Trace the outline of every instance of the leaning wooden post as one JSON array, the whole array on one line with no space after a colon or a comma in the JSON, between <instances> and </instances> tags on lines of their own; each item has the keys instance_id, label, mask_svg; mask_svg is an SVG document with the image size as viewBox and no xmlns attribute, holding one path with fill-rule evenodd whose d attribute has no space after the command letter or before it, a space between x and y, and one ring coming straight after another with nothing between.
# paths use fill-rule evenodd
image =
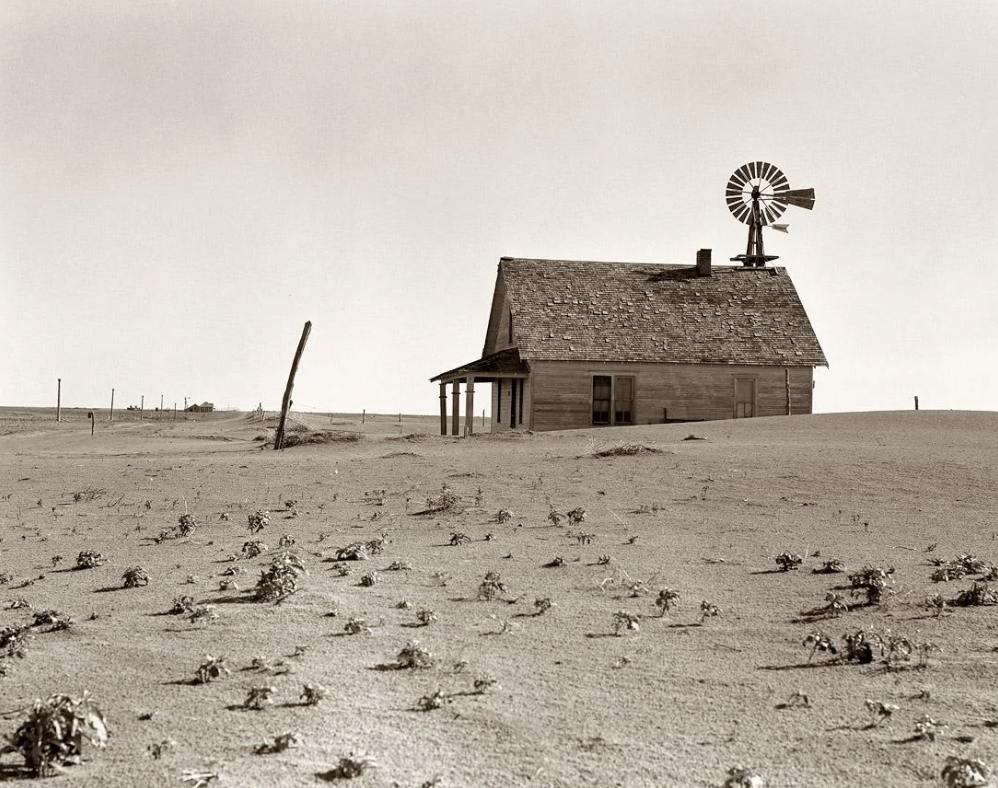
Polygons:
<instances>
[{"instance_id":1,"label":"leaning wooden post","mask_svg":"<svg viewBox=\"0 0 998 788\"><path fill-rule=\"evenodd\" d=\"M115 390L116 389L112 388L111 393L110 407L109 416L109 421L113 423L113 419L114 397Z\"/></svg>"},{"instance_id":2,"label":"leaning wooden post","mask_svg":"<svg viewBox=\"0 0 998 788\"><path fill-rule=\"evenodd\" d=\"M301 338L296 351L282 402L282 409L278 427L275 436L274 449L279 450L283 448L287 415L290 407L294 380L301 357L311 329L311 321L306 321Z\"/></svg>"},{"instance_id":3,"label":"leaning wooden post","mask_svg":"<svg viewBox=\"0 0 998 788\"><path fill-rule=\"evenodd\" d=\"M61 422L61 378L57 378L57 422Z\"/></svg>"}]
</instances>

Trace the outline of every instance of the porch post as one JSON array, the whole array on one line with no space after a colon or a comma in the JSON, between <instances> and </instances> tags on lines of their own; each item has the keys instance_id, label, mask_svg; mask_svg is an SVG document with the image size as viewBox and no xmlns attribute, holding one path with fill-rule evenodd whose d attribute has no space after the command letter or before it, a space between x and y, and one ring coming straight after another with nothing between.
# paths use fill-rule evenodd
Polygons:
<instances>
[{"instance_id":1,"label":"porch post","mask_svg":"<svg viewBox=\"0 0 998 788\"><path fill-rule=\"evenodd\" d=\"M440 381L440 425L441 435L447 435L447 424L446 383L445 381Z\"/></svg>"},{"instance_id":2,"label":"porch post","mask_svg":"<svg viewBox=\"0 0 998 788\"><path fill-rule=\"evenodd\" d=\"M460 418L459 414L460 408L460 397L461 379L455 379L452 383L452 426L451 434L456 435L460 435Z\"/></svg>"},{"instance_id":3,"label":"porch post","mask_svg":"<svg viewBox=\"0 0 998 788\"><path fill-rule=\"evenodd\" d=\"M466 399L465 428L465 435L470 436L473 432L474 408L474 383L475 379L472 375L467 378Z\"/></svg>"}]
</instances>

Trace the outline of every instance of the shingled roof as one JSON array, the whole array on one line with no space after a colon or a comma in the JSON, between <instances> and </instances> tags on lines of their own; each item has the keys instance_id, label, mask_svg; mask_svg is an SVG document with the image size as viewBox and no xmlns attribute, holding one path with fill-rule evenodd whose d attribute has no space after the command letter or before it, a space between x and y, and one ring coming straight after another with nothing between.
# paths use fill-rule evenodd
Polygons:
<instances>
[{"instance_id":1,"label":"shingled roof","mask_svg":"<svg viewBox=\"0 0 998 788\"><path fill-rule=\"evenodd\" d=\"M714 267L710 276L699 277L691 266L505 258L499 264L495 301L505 298L513 321L515 343L523 360L737 364L742 365L827 366L827 361L794 286L784 268ZM497 311L502 305L494 302L485 351L486 356L503 348L496 345Z\"/></svg>"}]
</instances>

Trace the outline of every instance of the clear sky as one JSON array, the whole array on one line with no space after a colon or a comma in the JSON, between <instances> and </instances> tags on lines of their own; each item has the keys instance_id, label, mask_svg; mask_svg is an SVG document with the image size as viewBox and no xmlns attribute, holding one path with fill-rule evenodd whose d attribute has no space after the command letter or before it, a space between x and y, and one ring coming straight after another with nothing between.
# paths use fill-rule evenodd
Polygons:
<instances>
[{"instance_id":1,"label":"clear sky","mask_svg":"<svg viewBox=\"0 0 998 788\"><path fill-rule=\"evenodd\" d=\"M210 400L219 406L278 408L303 323L314 323L293 396L298 409L436 413L438 391L430 376L480 357L499 256L693 263L697 248L713 248L715 263L745 251L746 229L725 208L723 188L734 168L755 159L780 166L794 188L815 187L816 210L787 209L790 235L767 233L767 248L791 274L831 365L816 372L815 411L907 409L917 394L924 409L998 409L998 265L998 3L993 1L823 2L507 0L222 1L190 0L5 0L0 5L0 405L53 405L60 376L64 406L106 407L114 386L116 406Z\"/></svg>"}]
</instances>

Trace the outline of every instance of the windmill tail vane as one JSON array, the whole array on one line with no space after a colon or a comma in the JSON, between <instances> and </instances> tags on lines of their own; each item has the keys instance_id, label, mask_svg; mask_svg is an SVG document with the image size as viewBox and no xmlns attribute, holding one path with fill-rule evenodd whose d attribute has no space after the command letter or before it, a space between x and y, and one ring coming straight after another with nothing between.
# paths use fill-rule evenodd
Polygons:
<instances>
[{"instance_id":1,"label":"windmill tail vane","mask_svg":"<svg viewBox=\"0 0 998 788\"><path fill-rule=\"evenodd\" d=\"M778 231L786 233L789 229L787 224L774 224L775 220L781 217L789 204L812 211L815 200L814 188L791 190L784 174L774 165L760 161L746 164L740 167L733 173L726 186L725 196L727 205L736 219L748 225L748 241L745 254L730 258L748 267L762 267L779 256L765 254L762 228L767 225Z\"/></svg>"}]
</instances>

